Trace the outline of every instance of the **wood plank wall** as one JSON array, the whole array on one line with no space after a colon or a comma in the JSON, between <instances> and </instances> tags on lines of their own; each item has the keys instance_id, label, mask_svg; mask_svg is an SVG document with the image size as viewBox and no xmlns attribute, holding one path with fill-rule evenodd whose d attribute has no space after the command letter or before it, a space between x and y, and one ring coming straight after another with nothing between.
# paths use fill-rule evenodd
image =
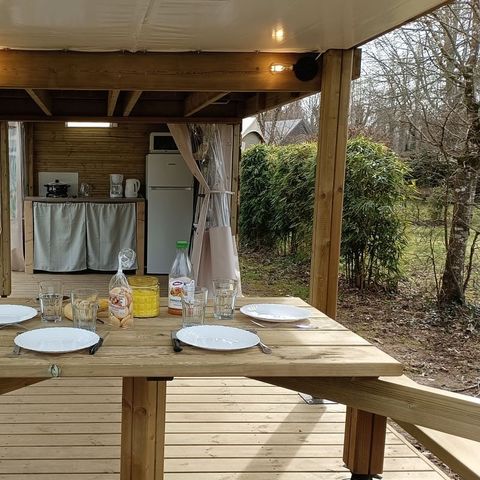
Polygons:
<instances>
[{"instance_id":1,"label":"wood plank wall","mask_svg":"<svg viewBox=\"0 0 480 480\"><path fill-rule=\"evenodd\" d=\"M125 178L138 178L142 184L141 194L145 195L144 185L145 181L145 157L149 149L149 133L159 130L159 125L147 124L120 124L116 127L110 128L67 128L64 123L35 123L33 127L33 155L34 195L38 195L38 172L44 171L63 172L79 172L79 183L86 182L93 186L92 196L109 196L109 174L114 173L121 173Z\"/></svg>"}]
</instances>

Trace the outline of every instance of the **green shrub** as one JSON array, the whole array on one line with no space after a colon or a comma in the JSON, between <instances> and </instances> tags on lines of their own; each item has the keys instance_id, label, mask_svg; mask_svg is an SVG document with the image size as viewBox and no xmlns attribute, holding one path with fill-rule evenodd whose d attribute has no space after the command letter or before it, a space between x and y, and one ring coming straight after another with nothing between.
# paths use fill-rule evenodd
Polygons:
<instances>
[{"instance_id":1,"label":"green shrub","mask_svg":"<svg viewBox=\"0 0 480 480\"><path fill-rule=\"evenodd\" d=\"M273 231L281 254L310 254L313 217L316 155L316 145L311 143L296 144L276 148L273 164L272 193L273 202L275 207L273 211Z\"/></svg>"},{"instance_id":2,"label":"green shrub","mask_svg":"<svg viewBox=\"0 0 480 480\"><path fill-rule=\"evenodd\" d=\"M240 188L240 202L239 225L242 244L254 247L260 247L264 244L273 242L272 219L273 208L272 193L272 180L273 170L270 159L272 148L267 145L257 145L243 152L240 168L241 179Z\"/></svg>"},{"instance_id":3,"label":"green shrub","mask_svg":"<svg viewBox=\"0 0 480 480\"><path fill-rule=\"evenodd\" d=\"M344 262L346 278L351 284L361 288L375 284L391 290L396 288L400 277L399 262L401 254L406 244L405 223L402 215L401 208L411 191L405 180L407 167L394 153L385 146L371 141L363 137L358 137L348 142L341 250Z\"/></svg>"},{"instance_id":4,"label":"green shrub","mask_svg":"<svg viewBox=\"0 0 480 480\"><path fill-rule=\"evenodd\" d=\"M387 147L361 137L348 141L347 162L341 252L347 280L353 285L363 288L369 285L377 285L394 290L400 277L399 260L405 245L404 222L400 209L410 190L405 179L408 169ZM301 258L310 256L314 205L315 170L316 144L305 143L279 147L263 145L257 145L244 152L241 163L240 212L240 237L242 244L251 247L266 247L284 255L292 254Z\"/></svg>"}]
</instances>

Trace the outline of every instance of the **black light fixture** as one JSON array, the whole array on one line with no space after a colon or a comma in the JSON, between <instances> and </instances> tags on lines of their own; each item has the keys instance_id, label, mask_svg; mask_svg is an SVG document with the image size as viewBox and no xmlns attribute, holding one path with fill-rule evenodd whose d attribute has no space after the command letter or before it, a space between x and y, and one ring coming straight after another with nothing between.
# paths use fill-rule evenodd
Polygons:
<instances>
[{"instance_id":1,"label":"black light fixture","mask_svg":"<svg viewBox=\"0 0 480 480\"><path fill-rule=\"evenodd\" d=\"M297 61L293 66L293 70L296 77L298 79L301 81L309 81L315 78L317 74L319 69L317 61L316 56L310 55L305 55L307 56L300 57Z\"/></svg>"}]
</instances>

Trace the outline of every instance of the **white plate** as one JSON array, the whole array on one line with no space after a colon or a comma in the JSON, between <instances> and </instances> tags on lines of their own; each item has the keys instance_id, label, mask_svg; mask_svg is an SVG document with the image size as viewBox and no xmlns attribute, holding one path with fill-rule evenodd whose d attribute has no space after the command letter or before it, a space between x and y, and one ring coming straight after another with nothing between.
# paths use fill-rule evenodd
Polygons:
<instances>
[{"instance_id":1,"label":"white plate","mask_svg":"<svg viewBox=\"0 0 480 480\"><path fill-rule=\"evenodd\" d=\"M307 310L293 306L277 304L249 304L251 305L246 305L240 308L240 312L253 318L267 322L293 322L308 319L309 315Z\"/></svg>"},{"instance_id":2,"label":"white plate","mask_svg":"<svg viewBox=\"0 0 480 480\"><path fill-rule=\"evenodd\" d=\"M258 344L260 340L258 336L251 332L237 328L211 325L202 325L183 328L177 332L177 339L184 343L197 347L209 350L223 351L244 349L252 347Z\"/></svg>"},{"instance_id":3,"label":"white plate","mask_svg":"<svg viewBox=\"0 0 480 480\"><path fill-rule=\"evenodd\" d=\"M5 325L19 323L30 319L34 317L38 314L37 310L33 308L28 306L16 305L0 305L0 325Z\"/></svg>"},{"instance_id":4,"label":"white plate","mask_svg":"<svg viewBox=\"0 0 480 480\"><path fill-rule=\"evenodd\" d=\"M85 349L94 345L99 341L99 337L96 333L83 329L68 327L48 327L28 331L16 336L14 340L15 344L22 348L39 352L48 353L65 353Z\"/></svg>"}]
</instances>

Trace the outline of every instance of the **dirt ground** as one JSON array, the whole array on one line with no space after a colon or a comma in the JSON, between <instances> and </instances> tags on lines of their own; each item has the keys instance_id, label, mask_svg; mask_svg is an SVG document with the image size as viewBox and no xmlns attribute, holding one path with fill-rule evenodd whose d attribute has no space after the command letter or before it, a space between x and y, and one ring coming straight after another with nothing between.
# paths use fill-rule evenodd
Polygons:
<instances>
[{"instance_id":1,"label":"dirt ground","mask_svg":"<svg viewBox=\"0 0 480 480\"><path fill-rule=\"evenodd\" d=\"M337 319L344 325L362 336L403 363L406 368L406 375L422 384L480 398L480 326L478 322L478 311L458 312L454 315L440 315L433 304L421 297L407 294L407 288L400 289L400 293L393 295L378 293L360 294L355 290L341 286ZM451 479L461 479L456 475L412 437L403 431L403 433L417 449L421 451L443 470Z\"/></svg>"},{"instance_id":2,"label":"dirt ground","mask_svg":"<svg viewBox=\"0 0 480 480\"><path fill-rule=\"evenodd\" d=\"M459 312L455 315L439 315L435 305L417 296L409 295L402 291L394 295L379 293L360 294L355 290L342 287L340 293L337 319L342 323L402 362L406 367L406 374L420 383L474 396L480 396L480 325L472 312Z\"/></svg>"},{"instance_id":3,"label":"dirt ground","mask_svg":"<svg viewBox=\"0 0 480 480\"><path fill-rule=\"evenodd\" d=\"M423 384L480 398L480 310L472 309L441 314L429 297L414 291L409 284L401 285L398 293L371 292L361 293L340 283L337 320L404 364L407 376ZM285 260L268 258L259 254L244 253L241 258L244 294L251 295L295 295L308 299L308 274L306 265L296 266ZM453 479L458 478L430 454L424 452ZM415 440L407 435L410 441L420 450L425 451Z\"/></svg>"}]
</instances>

